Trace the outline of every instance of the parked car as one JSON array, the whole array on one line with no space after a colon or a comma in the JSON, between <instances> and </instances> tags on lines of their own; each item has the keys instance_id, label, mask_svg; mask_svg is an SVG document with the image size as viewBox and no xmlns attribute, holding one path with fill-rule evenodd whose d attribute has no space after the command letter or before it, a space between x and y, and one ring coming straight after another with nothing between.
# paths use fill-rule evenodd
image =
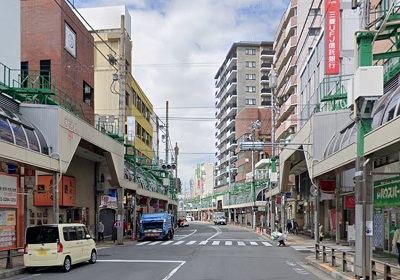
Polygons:
<instances>
[{"instance_id":1,"label":"parked car","mask_svg":"<svg viewBox=\"0 0 400 280\"><path fill-rule=\"evenodd\" d=\"M189 221L189 222L194 220L193 216L189 215L186 215L186 220Z\"/></svg>"},{"instance_id":2,"label":"parked car","mask_svg":"<svg viewBox=\"0 0 400 280\"><path fill-rule=\"evenodd\" d=\"M59 266L64 273L70 271L72 265L83 262L95 263L97 260L97 251L94 239L89 233L85 225L81 224L73 223L71 224L55 224L31 226L26 229L24 251L24 265L32 272L41 267L55 266Z\"/></svg>"},{"instance_id":3,"label":"parked car","mask_svg":"<svg viewBox=\"0 0 400 280\"><path fill-rule=\"evenodd\" d=\"M215 212L213 215L213 221L216 226L218 224L225 225L227 224L225 214L224 212Z\"/></svg>"}]
</instances>

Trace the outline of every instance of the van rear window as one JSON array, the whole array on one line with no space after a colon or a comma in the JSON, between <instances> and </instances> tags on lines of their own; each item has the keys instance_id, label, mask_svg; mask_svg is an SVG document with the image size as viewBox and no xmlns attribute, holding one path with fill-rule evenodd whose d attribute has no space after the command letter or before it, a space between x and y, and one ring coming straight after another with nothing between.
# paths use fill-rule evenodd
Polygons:
<instances>
[{"instance_id":1,"label":"van rear window","mask_svg":"<svg viewBox=\"0 0 400 280\"><path fill-rule=\"evenodd\" d=\"M55 243L60 240L59 239L58 227L41 226L37 226L33 227L27 228L26 237L26 243L29 244L38 244L51 243Z\"/></svg>"}]
</instances>

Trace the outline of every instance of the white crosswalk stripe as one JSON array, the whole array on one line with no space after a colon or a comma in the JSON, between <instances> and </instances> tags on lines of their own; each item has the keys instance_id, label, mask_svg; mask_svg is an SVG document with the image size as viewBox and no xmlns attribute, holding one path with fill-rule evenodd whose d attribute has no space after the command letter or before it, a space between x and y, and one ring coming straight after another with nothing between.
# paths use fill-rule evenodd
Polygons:
<instances>
[{"instance_id":1,"label":"white crosswalk stripe","mask_svg":"<svg viewBox=\"0 0 400 280\"><path fill-rule=\"evenodd\" d=\"M273 245L269 244L271 243L266 242L260 242L264 245L268 247Z\"/></svg>"},{"instance_id":2,"label":"white crosswalk stripe","mask_svg":"<svg viewBox=\"0 0 400 280\"><path fill-rule=\"evenodd\" d=\"M168 241L149 241L139 242L135 245L139 246L143 246L147 245L152 246L160 245L164 246L169 245L196 245L227 246L257 246L262 245L266 247L274 246L268 242L264 241L240 241L224 240L226 241L214 240L215 241L210 240L198 241L193 240L189 241L185 240L170 240ZM313 249L313 247L305 246L291 246L296 250L301 251Z\"/></svg>"},{"instance_id":3,"label":"white crosswalk stripe","mask_svg":"<svg viewBox=\"0 0 400 280\"><path fill-rule=\"evenodd\" d=\"M291 247L297 251L306 252L314 252L315 249L314 246L298 246L292 245L294 246L289 246Z\"/></svg>"}]
</instances>

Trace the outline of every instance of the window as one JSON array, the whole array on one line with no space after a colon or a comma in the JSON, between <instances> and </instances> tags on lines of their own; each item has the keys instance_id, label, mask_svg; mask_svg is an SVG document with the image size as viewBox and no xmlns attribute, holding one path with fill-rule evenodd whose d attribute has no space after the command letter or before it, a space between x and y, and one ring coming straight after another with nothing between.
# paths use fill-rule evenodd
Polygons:
<instances>
[{"instance_id":1,"label":"window","mask_svg":"<svg viewBox=\"0 0 400 280\"><path fill-rule=\"evenodd\" d=\"M84 81L83 84L83 101L90 106L91 106L92 94L93 88L91 87Z\"/></svg>"},{"instance_id":2,"label":"window","mask_svg":"<svg viewBox=\"0 0 400 280\"><path fill-rule=\"evenodd\" d=\"M256 99L246 99L246 105L256 105Z\"/></svg>"},{"instance_id":3,"label":"window","mask_svg":"<svg viewBox=\"0 0 400 280\"><path fill-rule=\"evenodd\" d=\"M21 87L26 88L28 87L29 83L28 84L29 78L29 63L27 62L21 62L21 78L20 83Z\"/></svg>"},{"instance_id":4,"label":"window","mask_svg":"<svg viewBox=\"0 0 400 280\"><path fill-rule=\"evenodd\" d=\"M41 60L40 63L40 88L50 89L51 78L51 61L49 60Z\"/></svg>"},{"instance_id":5,"label":"window","mask_svg":"<svg viewBox=\"0 0 400 280\"><path fill-rule=\"evenodd\" d=\"M86 235L86 232L84 227L80 226L78 226L77 228L76 226L77 238L78 240L82 240L85 239Z\"/></svg>"},{"instance_id":6,"label":"window","mask_svg":"<svg viewBox=\"0 0 400 280\"><path fill-rule=\"evenodd\" d=\"M246 49L245 52L246 55L255 55L256 53L256 49Z\"/></svg>"},{"instance_id":7,"label":"window","mask_svg":"<svg viewBox=\"0 0 400 280\"><path fill-rule=\"evenodd\" d=\"M14 143L14 138L8 121L6 118L0 117L0 139L11 143Z\"/></svg>"},{"instance_id":8,"label":"window","mask_svg":"<svg viewBox=\"0 0 400 280\"><path fill-rule=\"evenodd\" d=\"M246 86L246 92L256 92L256 87L254 86Z\"/></svg>"},{"instance_id":9,"label":"window","mask_svg":"<svg viewBox=\"0 0 400 280\"><path fill-rule=\"evenodd\" d=\"M246 80L255 80L256 78L256 74L246 74Z\"/></svg>"},{"instance_id":10,"label":"window","mask_svg":"<svg viewBox=\"0 0 400 280\"><path fill-rule=\"evenodd\" d=\"M256 62L254 61L246 61L246 67L251 68L255 68L256 66Z\"/></svg>"}]
</instances>

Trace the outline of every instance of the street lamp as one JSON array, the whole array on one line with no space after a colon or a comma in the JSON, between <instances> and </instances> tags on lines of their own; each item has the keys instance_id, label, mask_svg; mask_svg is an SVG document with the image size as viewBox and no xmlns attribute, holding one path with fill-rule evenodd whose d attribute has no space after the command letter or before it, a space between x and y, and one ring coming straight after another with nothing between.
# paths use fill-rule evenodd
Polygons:
<instances>
[{"instance_id":1,"label":"street lamp","mask_svg":"<svg viewBox=\"0 0 400 280\"><path fill-rule=\"evenodd\" d=\"M271 165L271 175L276 173L275 142L275 123L276 109L275 94L275 90L277 87L277 74L274 68L271 69L268 75L269 77L269 86L271 90L272 95L271 102L272 107L271 122L271 142L272 146ZM275 206L272 202L271 179L269 185L269 201L267 205L267 225L270 225L271 233L273 232L275 224L275 219L274 212Z\"/></svg>"}]
</instances>

